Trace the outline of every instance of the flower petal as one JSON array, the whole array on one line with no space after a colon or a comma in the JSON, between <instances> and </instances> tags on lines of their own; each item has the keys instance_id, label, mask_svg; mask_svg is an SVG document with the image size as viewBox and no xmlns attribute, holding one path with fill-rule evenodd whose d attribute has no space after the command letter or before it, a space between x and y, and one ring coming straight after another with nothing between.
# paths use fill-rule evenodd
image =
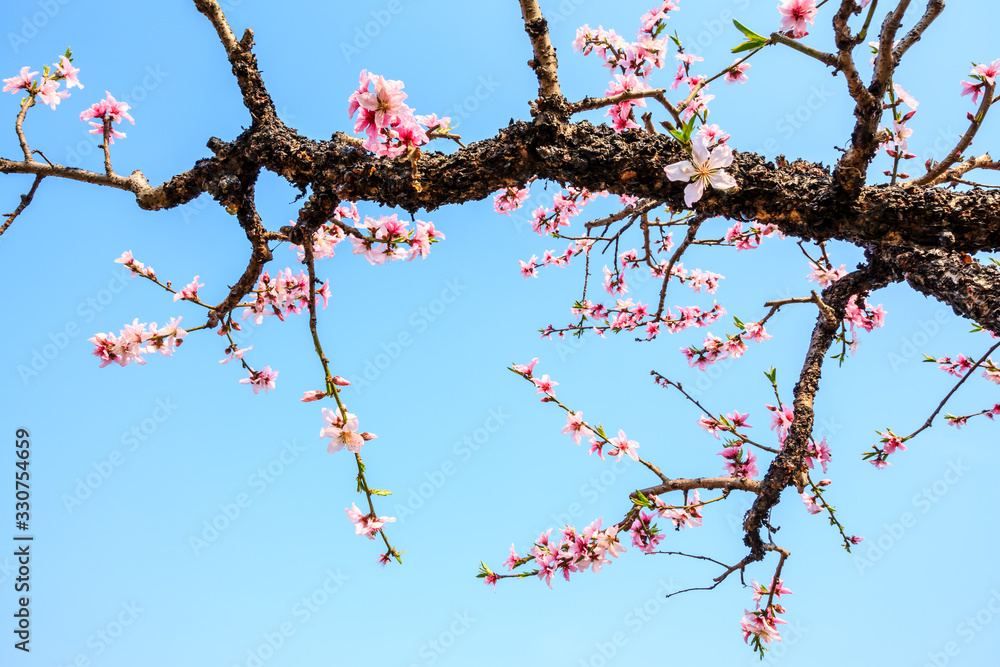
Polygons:
<instances>
[{"instance_id":1,"label":"flower petal","mask_svg":"<svg viewBox=\"0 0 1000 667\"><path fill-rule=\"evenodd\" d=\"M666 166L664 170L669 180L676 181L689 181L692 177L696 173L694 167L690 161L683 161Z\"/></svg>"},{"instance_id":2,"label":"flower petal","mask_svg":"<svg viewBox=\"0 0 1000 667\"><path fill-rule=\"evenodd\" d=\"M685 189L685 205L689 207L700 199L704 192L704 182L700 179L688 184Z\"/></svg>"},{"instance_id":3,"label":"flower petal","mask_svg":"<svg viewBox=\"0 0 1000 667\"><path fill-rule=\"evenodd\" d=\"M729 189L737 186L736 180L730 175L723 171L719 170L711 174L709 178L709 183L713 188L721 190Z\"/></svg>"}]
</instances>

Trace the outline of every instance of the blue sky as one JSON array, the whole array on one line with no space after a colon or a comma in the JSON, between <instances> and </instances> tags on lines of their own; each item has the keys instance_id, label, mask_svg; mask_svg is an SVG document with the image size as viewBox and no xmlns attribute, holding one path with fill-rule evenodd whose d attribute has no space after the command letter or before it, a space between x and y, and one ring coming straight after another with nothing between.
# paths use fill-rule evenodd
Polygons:
<instances>
[{"instance_id":1,"label":"blue sky","mask_svg":"<svg viewBox=\"0 0 1000 667\"><path fill-rule=\"evenodd\" d=\"M474 577L480 559L498 569L513 541L522 554L544 528L620 519L630 491L656 482L632 462L600 462L559 433L565 416L504 367L540 356L539 370L558 380L557 397L612 430L623 428L670 477L721 474L717 442L695 425L700 413L679 396L652 385L651 368L685 383L714 412L749 411L755 437L773 443L764 404L773 399L761 372L775 365L782 394L789 401L815 315L811 307L785 308L767 327L775 339L705 373L688 368L677 348L701 341L702 330L637 345L628 335L575 342L538 340L540 326L565 323L583 277L580 263L524 281L516 261L564 244L531 234L527 215L559 190L536 182L526 208L509 218L494 214L490 200L418 214L448 235L425 260L375 268L343 251L317 266L337 295L320 317L320 332L334 371L354 381L343 400L379 438L363 448L371 485L394 491L377 509L398 518L389 535L405 553L403 566L378 567L378 544L355 536L343 510L356 501L350 457L325 453L319 407L297 399L323 382L304 317L245 327L250 363L279 370L276 392L253 396L212 333L192 334L173 358L100 370L86 339L134 320L200 324L201 311L128 274L112 261L126 249L178 286L199 274L204 298L218 302L242 270L250 251L236 221L207 197L168 212L143 212L122 192L49 179L0 242L0 276L7 285L6 324L0 331L2 428L31 430L33 651L27 657L4 642L4 665L331 665L363 660L392 665L499 665L521 660L596 667L669 657L749 664L759 662L742 641L738 622L752 595L734 576L714 591L663 598L668 591L709 584L720 570L704 561L628 553L604 569L566 582L502 581L495 594ZM850 533L867 537L851 556L840 549L837 532L788 493L774 513L781 544L793 552L782 573L789 588L786 639L766 660L786 664L985 664L1000 647L1000 578L994 571L996 498L989 494L997 427L980 418L959 431L938 423L881 472L860 459L879 428L908 434L925 420L952 383L921 355L981 355L990 343L938 303L895 285L873 296L890 314L841 369L828 364L817 404L818 431L832 446L830 501ZM228 0L222 4L237 34L253 27L262 74L284 121L313 139L352 129L345 104L362 68L403 82L416 112L452 116L466 142L492 136L512 118L525 118L537 89L517 2L252 3ZM140 169L156 184L208 155L207 138L233 139L249 121L221 46L193 3L125 3L107 11L69 0L8 2L1 49L4 77L51 62L70 44L84 86L56 110L33 108L25 125L28 141L54 162L100 170L100 154L77 114L108 91L131 104L136 123L112 150L119 173ZM746 86L713 85L712 120L730 133L735 149L834 163L854 121L842 80L794 52L772 48L754 58ZM957 85L975 63L996 59L997 7L980 2L950 8L907 56L897 80L920 101L910 145L921 158L944 156L972 106ZM757 252L697 247L684 263L725 275L716 298L744 322L761 318L767 300L809 294L808 267L793 241L767 240ZM604 93L607 71L569 46L579 25L604 26L631 38L650 2L543 1L559 56L563 91L571 99ZM733 17L764 33L778 27L773 3L685 1L670 22L711 74L732 61ZM705 527L668 535L663 547L734 563L745 554L739 524L748 504L735 496L705 509ZM260 215L273 230L295 217L294 189L266 172L257 187ZM972 413L999 401L995 386L976 377L947 406L955 414ZM0 604L9 624L14 604L12 558L0 556ZM31 178L0 178L0 199L10 211ZM5 97L9 124L0 155L16 157L16 97ZM807 43L829 50L829 8L825 7ZM713 298L672 286L676 303L709 307ZM977 153L991 149L1000 134L990 121L974 142ZM853 267L861 251L831 243L834 262ZM272 268L295 267L294 253L281 245ZM774 571L771 558L746 573L763 581ZM594 218L613 209L602 200L586 210ZM633 295L647 302L656 288L650 281ZM726 221L713 220L702 229L721 236ZM671 67L653 81L669 85Z\"/></svg>"}]
</instances>

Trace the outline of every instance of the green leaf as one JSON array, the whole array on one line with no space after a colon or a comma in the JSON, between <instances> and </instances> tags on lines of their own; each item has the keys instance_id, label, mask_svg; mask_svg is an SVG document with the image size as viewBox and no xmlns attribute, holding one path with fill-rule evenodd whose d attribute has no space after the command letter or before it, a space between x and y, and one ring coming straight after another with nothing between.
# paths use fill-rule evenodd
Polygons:
<instances>
[{"instance_id":1,"label":"green leaf","mask_svg":"<svg viewBox=\"0 0 1000 667\"><path fill-rule=\"evenodd\" d=\"M388 490L384 490L370 489L372 494L378 496L387 496L392 495L392 492Z\"/></svg>"},{"instance_id":2,"label":"green leaf","mask_svg":"<svg viewBox=\"0 0 1000 667\"><path fill-rule=\"evenodd\" d=\"M743 24L737 20L733 18L733 22L736 28L742 32L745 37L749 40L761 40L765 41L767 39L748 28Z\"/></svg>"},{"instance_id":3,"label":"green leaf","mask_svg":"<svg viewBox=\"0 0 1000 667\"><path fill-rule=\"evenodd\" d=\"M734 18L734 24L743 34L748 39L731 50L732 53L738 53L762 47L767 44L768 39L751 30Z\"/></svg>"},{"instance_id":4,"label":"green leaf","mask_svg":"<svg viewBox=\"0 0 1000 667\"><path fill-rule=\"evenodd\" d=\"M767 42L744 42L731 49L731 53L739 53L755 49L764 46Z\"/></svg>"}]
</instances>

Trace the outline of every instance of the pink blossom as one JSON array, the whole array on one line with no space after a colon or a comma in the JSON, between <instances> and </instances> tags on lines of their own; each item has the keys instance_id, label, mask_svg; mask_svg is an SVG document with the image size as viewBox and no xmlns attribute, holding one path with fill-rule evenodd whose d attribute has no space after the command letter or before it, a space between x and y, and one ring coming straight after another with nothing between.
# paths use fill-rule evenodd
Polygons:
<instances>
[{"instance_id":1,"label":"pink blossom","mask_svg":"<svg viewBox=\"0 0 1000 667\"><path fill-rule=\"evenodd\" d=\"M345 420L339 409L335 411L329 408L322 408L322 417L328 424L321 429L319 437L332 439L327 448L328 453L334 453L346 447L351 453L358 453L366 440L358 432L358 420L356 415L348 412Z\"/></svg>"},{"instance_id":2,"label":"pink blossom","mask_svg":"<svg viewBox=\"0 0 1000 667\"><path fill-rule=\"evenodd\" d=\"M308 391L304 392L303 398L300 399L300 402L311 402L319 400L325 397L327 393L324 391L316 390L314 391Z\"/></svg>"},{"instance_id":3,"label":"pink blossom","mask_svg":"<svg viewBox=\"0 0 1000 667\"><path fill-rule=\"evenodd\" d=\"M539 359L534 357L529 364L525 365L513 364L512 366L514 370L526 376L531 377L534 366L538 363Z\"/></svg>"},{"instance_id":4,"label":"pink blossom","mask_svg":"<svg viewBox=\"0 0 1000 667\"><path fill-rule=\"evenodd\" d=\"M397 521L394 517L377 517L373 514L363 514L353 502L351 508L345 509L347 515L351 522L355 524L355 531L357 535L363 535L370 539L374 539L376 534L381 530L385 523Z\"/></svg>"},{"instance_id":5,"label":"pink blossom","mask_svg":"<svg viewBox=\"0 0 1000 667\"><path fill-rule=\"evenodd\" d=\"M558 383L551 380L547 373L540 378L533 378L532 381L537 388L536 393L544 393L549 396L554 396L553 387L557 385Z\"/></svg>"},{"instance_id":6,"label":"pink blossom","mask_svg":"<svg viewBox=\"0 0 1000 667\"><path fill-rule=\"evenodd\" d=\"M494 200L494 208L497 213L509 215L511 211L518 209L526 199L530 196L528 186L522 189L512 188L508 188L497 195Z\"/></svg>"},{"instance_id":7,"label":"pink blossom","mask_svg":"<svg viewBox=\"0 0 1000 667\"><path fill-rule=\"evenodd\" d=\"M831 454L830 449L826 442L825 436L820 443L810 443L807 449L807 454L806 463L811 470L814 465L814 461L821 463L823 468L823 472L826 473L828 464L831 459Z\"/></svg>"},{"instance_id":8,"label":"pink blossom","mask_svg":"<svg viewBox=\"0 0 1000 667\"><path fill-rule=\"evenodd\" d=\"M73 67L70 61L65 55L61 55L58 70L65 80L67 89L71 88L75 86L81 89L84 87L79 81L77 75L80 70Z\"/></svg>"},{"instance_id":9,"label":"pink blossom","mask_svg":"<svg viewBox=\"0 0 1000 667\"><path fill-rule=\"evenodd\" d=\"M770 405L764 406L772 412L771 430L777 429L778 438L781 443L784 443L789 428L794 418L794 411L792 407L781 404L780 408Z\"/></svg>"},{"instance_id":10,"label":"pink blossom","mask_svg":"<svg viewBox=\"0 0 1000 667\"><path fill-rule=\"evenodd\" d=\"M628 440L623 430L619 430L618 437L610 439L609 444L614 448L608 451L610 456L617 456L619 461L623 454L627 454L629 457L638 462L639 458L635 450L639 448L639 444L636 441Z\"/></svg>"},{"instance_id":11,"label":"pink blossom","mask_svg":"<svg viewBox=\"0 0 1000 667\"><path fill-rule=\"evenodd\" d=\"M744 327L744 331L751 341L758 342L763 342L773 337L769 334L767 334L763 326L757 322L746 323Z\"/></svg>"},{"instance_id":12,"label":"pink blossom","mask_svg":"<svg viewBox=\"0 0 1000 667\"><path fill-rule=\"evenodd\" d=\"M815 264L814 268L807 278L809 282L815 281L822 287L826 287L848 274L844 264L842 264L839 269L827 269Z\"/></svg>"},{"instance_id":13,"label":"pink blossom","mask_svg":"<svg viewBox=\"0 0 1000 667\"><path fill-rule=\"evenodd\" d=\"M37 93L37 96L41 103L48 105L54 110L61 100L70 96L69 91L58 91L59 82L48 78L43 78Z\"/></svg>"},{"instance_id":14,"label":"pink blossom","mask_svg":"<svg viewBox=\"0 0 1000 667\"><path fill-rule=\"evenodd\" d=\"M509 570L513 570L517 563L522 558L516 553L515 548L513 542L511 545L510 554L503 564Z\"/></svg>"},{"instance_id":15,"label":"pink blossom","mask_svg":"<svg viewBox=\"0 0 1000 667\"><path fill-rule=\"evenodd\" d=\"M220 364L226 364L234 360L242 360L245 353L254 347L251 345L246 348L240 349L233 349L225 359L219 361Z\"/></svg>"},{"instance_id":16,"label":"pink blossom","mask_svg":"<svg viewBox=\"0 0 1000 667\"><path fill-rule=\"evenodd\" d=\"M980 64L974 67L971 71L971 75L976 76L981 76L989 85L995 85L996 78L1000 72L1000 59L997 59L988 65Z\"/></svg>"},{"instance_id":17,"label":"pink blossom","mask_svg":"<svg viewBox=\"0 0 1000 667\"><path fill-rule=\"evenodd\" d=\"M239 384L250 384L254 394L258 394L261 388L266 392L275 388L275 379L279 372L271 370L270 366L265 366L261 371L249 371L249 377L239 380Z\"/></svg>"},{"instance_id":18,"label":"pink blossom","mask_svg":"<svg viewBox=\"0 0 1000 667\"><path fill-rule=\"evenodd\" d=\"M740 61L737 59L731 67L726 71L725 78L726 84L730 85L734 83L744 83L748 81L748 77L743 73L752 66L748 63L735 64Z\"/></svg>"},{"instance_id":19,"label":"pink blossom","mask_svg":"<svg viewBox=\"0 0 1000 667\"><path fill-rule=\"evenodd\" d=\"M583 422L582 412L568 412L567 417L567 424L562 428L562 433L570 435L575 444L579 445L581 437L589 437L594 434Z\"/></svg>"},{"instance_id":20,"label":"pink blossom","mask_svg":"<svg viewBox=\"0 0 1000 667\"><path fill-rule=\"evenodd\" d=\"M197 301L198 296L197 292L199 288L204 286L204 283L197 283L199 276L196 275L192 281L179 292L174 293L173 302L182 299L186 300Z\"/></svg>"},{"instance_id":21,"label":"pink blossom","mask_svg":"<svg viewBox=\"0 0 1000 667\"><path fill-rule=\"evenodd\" d=\"M899 85L894 83L893 86L893 90L898 100L915 110L919 106L919 102L915 100L912 96Z\"/></svg>"},{"instance_id":22,"label":"pink blossom","mask_svg":"<svg viewBox=\"0 0 1000 667\"><path fill-rule=\"evenodd\" d=\"M375 92L369 92L366 84L365 92L358 94L356 99L359 106L374 113L375 126L380 129L388 127L393 118L403 112L404 106L401 102L409 96L401 90L404 85L402 81L387 80L381 76L375 75L369 78L374 84Z\"/></svg>"},{"instance_id":23,"label":"pink blossom","mask_svg":"<svg viewBox=\"0 0 1000 667\"><path fill-rule=\"evenodd\" d=\"M120 124L123 119L127 120L134 125L134 120L128 112L130 106L126 103L117 101L110 93L106 91L106 97L80 114L80 121L86 121L90 119L100 119L102 122L93 122L89 124L95 128L89 132L93 134L103 134L104 130L103 120L107 118L116 123ZM124 133L112 128L109 134L109 142L113 144L115 138L126 138Z\"/></svg>"},{"instance_id":24,"label":"pink blossom","mask_svg":"<svg viewBox=\"0 0 1000 667\"><path fill-rule=\"evenodd\" d=\"M782 16L780 30L785 31L791 30L792 36L797 39L809 35L805 24L813 25L817 11L815 0L787 0L777 7Z\"/></svg>"},{"instance_id":25,"label":"pink blossom","mask_svg":"<svg viewBox=\"0 0 1000 667\"><path fill-rule=\"evenodd\" d=\"M816 501L816 496L811 496L807 493L802 493L800 495L809 513L814 514L821 512L823 508Z\"/></svg>"},{"instance_id":26,"label":"pink blossom","mask_svg":"<svg viewBox=\"0 0 1000 667\"><path fill-rule=\"evenodd\" d=\"M30 72L30 66L23 66L18 75L14 77L3 79L5 85L1 92L10 92L15 95L18 90L31 88L32 82L32 78L39 73L38 71Z\"/></svg>"},{"instance_id":27,"label":"pink blossom","mask_svg":"<svg viewBox=\"0 0 1000 667\"><path fill-rule=\"evenodd\" d=\"M415 115L414 117L416 121L423 125L429 130L439 129L439 131L446 132L450 129L451 118L449 117L438 118L436 114L432 114L428 115Z\"/></svg>"},{"instance_id":28,"label":"pink blossom","mask_svg":"<svg viewBox=\"0 0 1000 667\"><path fill-rule=\"evenodd\" d=\"M592 438L588 441L591 446L588 452L588 455L592 454L596 451L598 454L599 458L604 459L603 452L604 441L596 438Z\"/></svg>"},{"instance_id":29,"label":"pink blossom","mask_svg":"<svg viewBox=\"0 0 1000 667\"><path fill-rule=\"evenodd\" d=\"M723 132L717 124L713 124L711 125L703 125L699 127L697 134L703 136L708 140L709 144L723 144L732 136ZM741 223L737 222L738 226Z\"/></svg>"}]
</instances>

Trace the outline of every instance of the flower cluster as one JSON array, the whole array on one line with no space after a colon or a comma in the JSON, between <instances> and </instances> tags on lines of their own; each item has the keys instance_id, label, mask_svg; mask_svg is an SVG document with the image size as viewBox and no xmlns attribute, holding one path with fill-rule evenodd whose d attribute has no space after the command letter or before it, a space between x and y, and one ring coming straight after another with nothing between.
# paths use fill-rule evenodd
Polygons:
<instances>
[{"instance_id":1,"label":"flower cluster","mask_svg":"<svg viewBox=\"0 0 1000 667\"><path fill-rule=\"evenodd\" d=\"M130 107L127 103L118 101L106 90L106 97L80 114L80 120L98 119L100 122L91 121L89 124L95 129L90 130L90 134L104 134L105 123L108 123L109 130L108 141L113 144L115 138L125 138L126 134L110 126L111 121L118 124L124 119L134 125L134 120L128 112Z\"/></svg>"},{"instance_id":2,"label":"flower cluster","mask_svg":"<svg viewBox=\"0 0 1000 667\"><path fill-rule=\"evenodd\" d=\"M187 332L178 326L182 318L172 318L170 322L162 327L158 327L156 323L139 323L136 318L131 325L126 325L116 336L111 333L97 334L88 340L95 345L92 354L100 358L102 368L114 362L123 367L130 363L145 364L146 360L141 355L159 352L162 356L171 356L175 350L182 342Z\"/></svg>"},{"instance_id":3,"label":"flower cluster","mask_svg":"<svg viewBox=\"0 0 1000 667\"><path fill-rule=\"evenodd\" d=\"M553 196L552 207L540 206L532 212L532 230L539 235L547 235L556 234L561 227L569 227L570 219L580 214L583 208L599 196L606 197L610 194L606 191L592 192L584 188L579 189L571 187L566 190L560 192Z\"/></svg>"},{"instance_id":4,"label":"flower cluster","mask_svg":"<svg viewBox=\"0 0 1000 667\"><path fill-rule=\"evenodd\" d=\"M520 271L525 280L529 277L538 278L537 269L547 266L552 266L563 268L568 266L572 258L584 253L588 253L595 241L587 239L579 239L571 242L563 252L557 255L554 250L546 250L540 260L534 254L527 262L519 259Z\"/></svg>"},{"instance_id":5,"label":"flower cluster","mask_svg":"<svg viewBox=\"0 0 1000 667\"><path fill-rule=\"evenodd\" d=\"M703 518L700 509L702 504L697 490L692 490L690 494L686 493L684 504L680 506L669 505L658 496L651 494L645 496L640 493L634 501L640 508L647 507L654 511L650 512L641 509L629 528L632 539L632 544L645 554L653 553L664 537L653 520L658 517L670 519L676 531L684 528L701 526Z\"/></svg>"},{"instance_id":6,"label":"flower cluster","mask_svg":"<svg viewBox=\"0 0 1000 667\"><path fill-rule=\"evenodd\" d=\"M353 254L362 255L373 265L382 265L388 261L405 260L412 260L417 257L426 258L430 251L431 244L445 239L445 234L435 229L433 222L415 221L415 229L408 229L408 221L398 219L396 214L381 216L377 219L366 216L363 222L356 222L355 227L368 233L366 236L347 236L352 245Z\"/></svg>"},{"instance_id":7,"label":"flower cluster","mask_svg":"<svg viewBox=\"0 0 1000 667\"><path fill-rule=\"evenodd\" d=\"M780 598L782 594L793 594L783 586L783 580L778 579L776 583L772 581L773 592L752 578L751 584L754 591L755 611L746 610L741 622L745 642L750 644L750 637L753 636L753 646L755 651L764 651L762 643L769 644L773 641L781 641L780 633L777 628L778 624L787 623L778 617L779 614L784 614L786 610L781 604L771 601L775 598ZM761 610L761 602L766 596L769 602L765 608Z\"/></svg>"},{"instance_id":8,"label":"flower cluster","mask_svg":"<svg viewBox=\"0 0 1000 667\"><path fill-rule=\"evenodd\" d=\"M823 266L817 263L812 262L814 268L808 276L808 282L816 281L820 287L827 287L841 278L847 275L846 265L842 264L839 268L835 269L831 265Z\"/></svg>"},{"instance_id":9,"label":"flower cluster","mask_svg":"<svg viewBox=\"0 0 1000 667\"><path fill-rule=\"evenodd\" d=\"M950 357L945 357L935 360L928 358L939 364L939 368L956 377L961 377L967 373L976 364L973 360L960 353L953 361Z\"/></svg>"},{"instance_id":10,"label":"flower cluster","mask_svg":"<svg viewBox=\"0 0 1000 667\"><path fill-rule=\"evenodd\" d=\"M528 186L521 189L515 188L507 188L495 196L494 201L494 208L497 213L503 214L509 216L511 211L517 210L530 195Z\"/></svg>"},{"instance_id":11,"label":"flower cluster","mask_svg":"<svg viewBox=\"0 0 1000 667\"><path fill-rule=\"evenodd\" d=\"M725 470L729 473L731 477L751 479L757 476L759 472L756 462L757 458L748 447L745 451L741 443L737 442L730 445L717 453L725 459Z\"/></svg>"},{"instance_id":12,"label":"flower cluster","mask_svg":"<svg viewBox=\"0 0 1000 667\"><path fill-rule=\"evenodd\" d=\"M586 25L579 28L573 42L574 50L582 52L585 56L595 52L610 71L621 70L614 75L606 92L608 96L645 91L650 88L647 79L653 67L664 68L668 38L659 36L665 27L665 21L669 19L668 12L679 8L667 0L657 8L643 15L635 43L629 42L613 30L605 31L602 26L595 30ZM617 132L640 127L635 121L633 107L645 107L645 101L640 98L624 100L613 105L606 114L611 117L613 126Z\"/></svg>"},{"instance_id":13,"label":"flower cluster","mask_svg":"<svg viewBox=\"0 0 1000 667\"><path fill-rule=\"evenodd\" d=\"M123 264L124 266L132 271L131 277L139 275L155 281L156 275L152 267L147 267L141 262L134 259L131 251L124 251L120 257L114 260L117 263Z\"/></svg>"},{"instance_id":14,"label":"flower cluster","mask_svg":"<svg viewBox=\"0 0 1000 667\"><path fill-rule=\"evenodd\" d=\"M892 464L887 461L888 456L895 453L897 450L906 452L907 448L903 443L909 438L901 438L892 432L891 429L886 429L885 433L875 431L881 438L880 442L882 447L873 444L873 451L867 452L863 455L863 460L868 460L877 468L881 469Z\"/></svg>"},{"instance_id":15,"label":"flower cluster","mask_svg":"<svg viewBox=\"0 0 1000 667\"><path fill-rule=\"evenodd\" d=\"M366 69L359 74L359 87L349 97L349 117L354 118L355 113L359 113L354 129L356 135L364 132L367 136L363 147L381 156L397 157L429 142L427 131L435 130L447 133L451 118L438 119L436 114L429 116L414 116L413 111L403 101L409 96L401 90L404 85L402 81L388 80L378 75L369 75Z\"/></svg>"},{"instance_id":16,"label":"flower cluster","mask_svg":"<svg viewBox=\"0 0 1000 667\"><path fill-rule=\"evenodd\" d=\"M572 323L562 330L549 325L541 331L542 338L550 338L553 334L563 337L568 333L579 335L588 328L603 337L605 332L633 331L644 324L646 328L646 340L652 340L660 333L661 323L670 334L692 327L705 327L713 323L727 311L716 302L711 309L702 311L698 306L684 307L677 306L679 314L675 315L669 307L659 320L649 319L649 305L640 303L636 304L630 299L624 300L618 299L614 307L610 308L600 303L593 303L589 300L575 303L571 311L581 319L576 323ZM590 323L589 319L600 321L600 323Z\"/></svg>"},{"instance_id":17,"label":"flower cluster","mask_svg":"<svg viewBox=\"0 0 1000 667\"><path fill-rule=\"evenodd\" d=\"M575 527L568 525L561 529L561 538L556 542L550 538L551 529L541 534L526 557L519 557L512 543L510 554L503 564L508 570L512 570L534 560L536 570L523 576L535 574L550 587L555 574L560 573L567 582L571 572L582 572L589 569L596 573L606 564L627 550L618 539L619 526L617 524L601 531L602 518L598 518L582 531L578 532ZM498 576L489 577L491 573L484 564L482 577L486 577L486 584L495 586Z\"/></svg>"},{"instance_id":18,"label":"flower cluster","mask_svg":"<svg viewBox=\"0 0 1000 667\"><path fill-rule=\"evenodd\" d=\"M759 322L744 323L735 317L736 324L742 331L734 336L728 335L725 341L709 333L703 338L702 347L693 346L680 348L690 367L696 367L703 372L710 365L724 359L729 358L735 359L740 357L747 351L746 340L753 342L763 342L772 337Z\"/></svg>"},{"instance_id":19,"label":"flower cluster","mask_svg":"<svg viewBox=\"0 0 1000 667\"><path fill-rule=\"evenodd\" d=\"M777 234L780 239L785 237L774 225L770 223L763 225L752 224L747 231L743 231L742 226L743 222L737 221L733 227L728 229L725 235L724 239L726 243L735 247L737 251L746 250L750 250L758 248L763 238Z\"/></svg>"},{"instance_id":20,"label":"flower cluster","mask_svg":"<svg viewBox=\"0 0 1000 667\"><path fill-rule=\"evenodd\" d=\"M28 93L28 100L32 101L37 98L41 103L50 106L54 111L61 100L70 96L69 89L75 86L82 89L83 85L79 82L78 75L79 69L72 66L72 54L68 48L66 54L61 56L58 63L53 64L51 68L47 65L43 67L43 76L38 82L33 79L39 72L30 70L29 66L22 67L18 75L2 80L5 84L1 91L15 94L22 89ZM66 85L66 90L58 90L62 80Z\"/></svg>"},{"instance_id":21,"label":"flower cluster","mask_svg":"<svg viewBox=\"0 0 1000 667\"><path fill-rule=\"evenodd\" d=\"M355 203L350 201L349 205L342 205L337 208L332 218L333 222L328 222L320 226L313 234L313 244L312 251L314 259L321 259L335 256L335 246L346 239L345 220L351 220L356 223L361 220ZM292 249L296 251L298 260L302 262L305 258L304 247L292 244ZM290 221L292 226L296 225L296 221Z\"/></svg>"},{"instance_id":22,"label":"flower cluster","mask_svg":"<svg viewBox=\"0 0 1000 667\"><path fill-rule=\"evenodd\" d=\"M871 332L874 328L878 328L884 326L884 318L887 313L880 304L873 309L865 298L863 301L863 306L858 306L857 301L857 295L851 295L846 304L844 321L850 323L853 332L855 326L861 327L867 332Z\"/></svg>"},{"instance_id":23,"label":"flower cluster","mask_svg":"<svg viewBox=\"0 0 1000 667\"><path fill-rule=\"evenodd\" d=\"M254 303L244 308L242 319L252 318L255 324L260 325L265 316L275 315L282 321L288 314L298 314L308 308L310 288L308 275L302 270L298 276L293 276L290 267L278 272L276 277L272 279L268 271L264 271L253 291L256 296ZM316 290L316 300L317 304L322 300L325 309L329 298L329 280L321 288Z\"/></svg>"},{"instance_id":24,"label":"flower cluster","mask_svg":"<svg viewBox=\"0 0 1000 667\"><path fill-rule=\"evenodd\" d=\"M983 93L986 86L995 86L997 76L1000 74L1000 58L992 62L988 65L984 64L980 64L973 67L969 76L977 80L975 83L963 80L961 81L962 91L961 96L972 94L972 103L977 103L979 95Z\"/></svg>"}]
</instances>

